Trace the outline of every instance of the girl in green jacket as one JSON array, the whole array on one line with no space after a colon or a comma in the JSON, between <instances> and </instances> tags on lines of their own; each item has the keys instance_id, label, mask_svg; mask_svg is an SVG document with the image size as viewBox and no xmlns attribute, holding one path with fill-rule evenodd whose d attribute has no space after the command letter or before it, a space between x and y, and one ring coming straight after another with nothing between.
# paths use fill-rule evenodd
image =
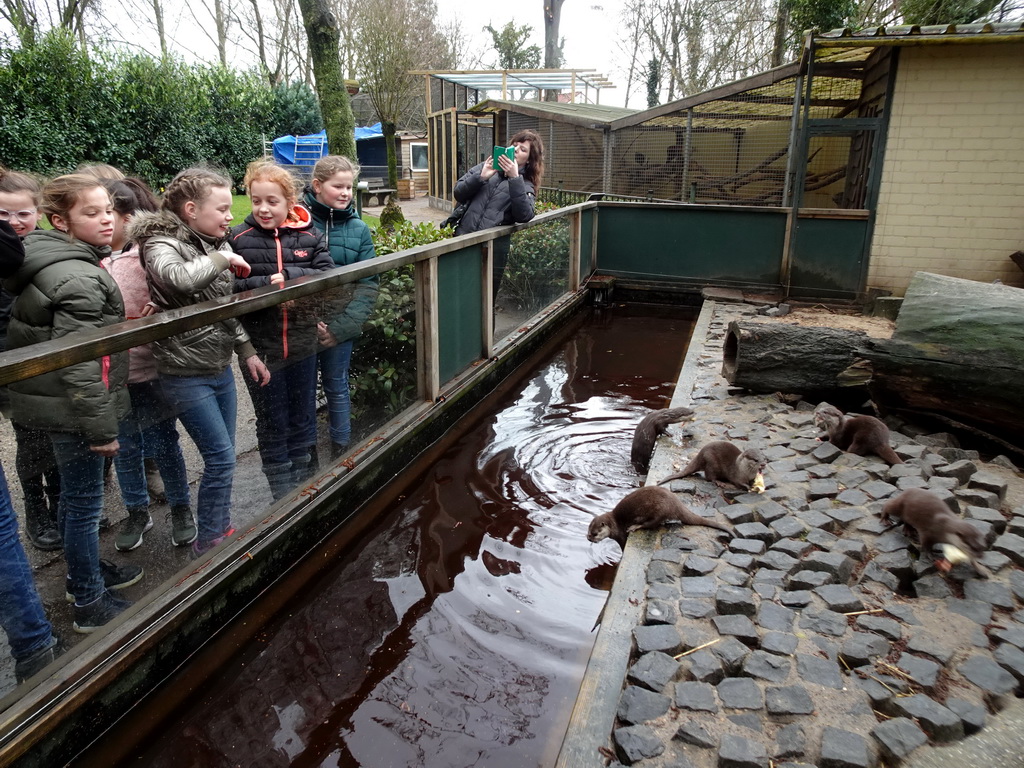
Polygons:
<instances>
[{"instance_id":1,"label":"girl in green jacket","mask_svg":"<svg viewBox=\"0 0 1024 768\"><path fill-rule=\"evenodd\" d=\"M323 390L327 398L330 421L331 459L337 458L345 452L351 439L350 413L351 409L348 375L353 345L376 302L378 287L375 275L341 287L332 293L325 306L325 321L320 323L319 332L322 350L317 356ZM353 189L360 167L344 156L328 155L318 160L313 170L312 188L305 191L305 202L312 215L315 226L325 234L332 259L338 267L374 258L376 254L368 227L359 216L353 201Z\"/></svg>"}]
</instances>

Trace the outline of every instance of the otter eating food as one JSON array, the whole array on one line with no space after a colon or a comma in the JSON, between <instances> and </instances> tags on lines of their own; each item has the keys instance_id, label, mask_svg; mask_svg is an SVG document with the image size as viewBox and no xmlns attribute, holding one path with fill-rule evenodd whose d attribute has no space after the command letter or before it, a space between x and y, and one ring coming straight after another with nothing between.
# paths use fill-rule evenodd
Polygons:
<instances>
[{"instance_id":1,"label":"otter eating food","mask_svg":"<svg viewBox=\"0 0 1024 768\"><path fill-rule=\"evenodd\" d=\"M763 487L763 477L759 484L757 480L767 463L767 459L757 447L751 447L744 450L731 443L724 441L714 441L703 446L697 454L682 471L664 478L658 483L661 485L667 482L701 472L708 481L720 484L727 482L743 489L750 489L756 485Z\"/></svg>"}]
</instances>

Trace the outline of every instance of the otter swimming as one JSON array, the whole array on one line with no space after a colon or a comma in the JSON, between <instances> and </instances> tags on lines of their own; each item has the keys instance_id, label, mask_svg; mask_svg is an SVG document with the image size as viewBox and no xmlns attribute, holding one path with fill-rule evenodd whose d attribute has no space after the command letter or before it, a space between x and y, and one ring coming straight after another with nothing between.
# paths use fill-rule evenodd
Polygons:
<instances>
[{"instance_id":1,"label":"otter swimming","mask_svg":"<svg viewBox=\"0 0 1024 768\"><path fill-rule=\"evenodd\" d=\"M679 422L693 415L694 411L690 408L680 407L678 408L656 410L642 418L635 430L631 450L631 462L638 473L645 474L648 470L651 457L658 437L667 432L669 425Z\"/></svg>"}]
</instances>

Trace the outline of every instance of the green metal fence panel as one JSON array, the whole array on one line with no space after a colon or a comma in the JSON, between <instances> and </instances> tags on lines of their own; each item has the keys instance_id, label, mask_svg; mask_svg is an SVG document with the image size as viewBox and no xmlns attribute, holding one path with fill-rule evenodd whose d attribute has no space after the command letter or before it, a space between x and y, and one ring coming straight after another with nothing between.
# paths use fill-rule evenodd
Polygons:
<instances>
[{"instance_id":1,"label":"green metal fence panel","mask_svg":"<svg viewBox=\"0 0 1024 768\"><path fill-rule=\"evenodd\" d=\"M603 205L600 210L600 226L598 230L598 270L607 273L640 279L694 281L710 281L721 284L779 285L786 225L786 212L782 210L739 209L734 207L708 208L664 207L641 205Z\"/></svg>"},{"instance_id":2,"label":"green metal fence panel","mask_svg":"<svg viewBox=\"0 0 1024 768\"><path fill-rule=\"evenodd\" d=\"M797 297L852 299L863 291L866 278L866 249L870 223L867 219L797 218L790 272L790 295Z\"/></svg>"},{"instance_id":3,"label":"green metal fence panel","mask_svg":"<svg viewBox=\"0 0 1024 768\"><path fill-rule=\"evenodd\" d=\"M438 259L438 333L439 375L442 383L448 381L465 368L480 357L482 348L482 311L481 280L482 248L478 245L441 255Z\"/></svg>"}]
</instances>

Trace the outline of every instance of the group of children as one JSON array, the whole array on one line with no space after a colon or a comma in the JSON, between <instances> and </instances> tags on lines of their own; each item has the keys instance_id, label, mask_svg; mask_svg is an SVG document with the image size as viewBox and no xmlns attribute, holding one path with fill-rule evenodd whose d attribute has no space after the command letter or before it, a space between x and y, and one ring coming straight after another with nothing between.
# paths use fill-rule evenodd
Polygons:
<instances>
[{"instance_id":1,"label":"group of children","mask_svg":"<svg viewBox=\"0 0 1024 768\"><path fill-rule=\"evenodd\" d=\"M318 469L316 403L318 371L328 403L332 460L344 452L350 439L348 371L353 342L376 301L376 278L370 277L327 292L188 330L150 344L13 383L6 388L17 441L17 469L25 498L26 526L32 544L42 549L65 549L68 600L74 603L74 630L88 634L131 605L111 594L142 579L141 567L114 564L99 557L99 527L103 516L104 461L112 456L127 515L114 540L117 550L133 550L152 526L146 459L156 463L170 511L173 544L203 555L233 533L230 511L235 458L236 390L230 363L236 354L254 407L260 458L274 499L279 499ZM232 181L207 167L183 170L168 183L159 202L144 184L107 166L92 166L52 180L41 190L28 175L8 171L0 179L0 215L22 239L25 262L3 283L12 301L5 348L13 349L262 287L283 285L290 280L375 257L369 230L356 213L352 194L359 167L346 158L328 155L314 166L312 185L303 192L290 172L266 160L251 162L244 180L253 212L232 229ZM193 515L177 423L194 441L204 463ZM38 227L44 213L53 229Z\"/></svg>"}]
</instances>

